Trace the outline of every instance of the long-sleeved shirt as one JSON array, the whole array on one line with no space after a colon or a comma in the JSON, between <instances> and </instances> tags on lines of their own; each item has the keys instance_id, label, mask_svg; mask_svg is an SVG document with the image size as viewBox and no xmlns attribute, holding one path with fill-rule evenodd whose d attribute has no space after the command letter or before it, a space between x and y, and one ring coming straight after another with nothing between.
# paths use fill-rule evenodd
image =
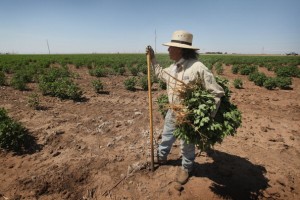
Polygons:
<instances>
[{"instance_id":1,"label":"long-sleeved shirt","mask_svg":"<svg viewBox=\"0 0 300 200\"><path fill-rule=\"evenodd\" d=\"M167 68L164 69L157 63L155 57L152 61L152 66L155 72L159 79L163 79L167 85L167 91L168 95L169 103L179 103L180 100L176 92L176 89L180 88L181 83L177 80L183 81L186 84L197 79L198 77L202 80L202 84L206 90L215 96L215 100L217 108L218 109L220 102L220 98L225 94L223 89L216 81L211 71L202 63L198 60L194 59L190 59L186 60L182 58L178 62L171 65ZM214 116L215 113L211 114ZM172 78L175 77L176 79Z\"/></svg>"}]
</instances>

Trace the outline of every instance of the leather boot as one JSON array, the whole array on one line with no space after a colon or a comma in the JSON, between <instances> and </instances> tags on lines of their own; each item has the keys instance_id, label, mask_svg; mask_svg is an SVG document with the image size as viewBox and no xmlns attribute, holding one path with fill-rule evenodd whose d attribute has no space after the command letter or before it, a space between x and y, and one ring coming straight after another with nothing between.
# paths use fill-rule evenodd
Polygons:
<instances>
[{"instance_id":1,"label":"leather boot","mask_svg":"<svg viewBox=\"0 0 300 200\"><path fill-rule=\"evenodd\" d=\"M179 183L183 185L184 184L188 181L190 175L187 169L185 169L181 167L180 167L177 174L176 181Z\"/></svg>"}]
</instances>

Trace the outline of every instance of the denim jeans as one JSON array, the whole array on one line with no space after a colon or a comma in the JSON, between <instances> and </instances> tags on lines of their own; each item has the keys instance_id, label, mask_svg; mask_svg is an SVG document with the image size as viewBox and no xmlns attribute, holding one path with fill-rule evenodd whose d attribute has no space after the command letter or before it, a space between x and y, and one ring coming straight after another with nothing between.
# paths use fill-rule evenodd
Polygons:
<instances>
[{"instance_id":1,"label":"denim jeans","mask_svg":"<svg viewBox=\"0 0 300 200\"><path fill-rule=\"evenodd\" d=\"M172 145L176 141L176 137L173 135L173 131L176 129L175 114L172 110L169 109L166 115L164 127L162 135L162 141L159 146L158 151L158 156L162 159L166 160L169 153L170 153ZM193 144L188 144L183 140L180 141L181 145L182 163L182 167L190 172L191 170L192 172L193 165L195 158L195 145Z\"/></svg>"}]
</instances>

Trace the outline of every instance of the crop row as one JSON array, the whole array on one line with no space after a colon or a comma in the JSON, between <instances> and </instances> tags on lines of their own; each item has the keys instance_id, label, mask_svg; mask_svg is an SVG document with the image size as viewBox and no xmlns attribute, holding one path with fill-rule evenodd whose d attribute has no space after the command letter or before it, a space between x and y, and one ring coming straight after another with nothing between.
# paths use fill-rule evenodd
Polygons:
<instances>
[{"instance_id":1,"label":"crop row","mask_svg":"<svg viewBox=\"0 0 300 200\"><path fill-rule=\"evenodd\" d=\"M18 90L27 90L27 83L38 83L40 91L45 95L50 95L65 99L70 99L77 100L81 98L82 92L78 86L73 81L75 75L68 71L68 66L73 65L78 68L85 67L89 69L89 75L99 77L114 75L123 75L125 74L133 76L143 75L147 74L147 66L144 54L87 54L85 55L0 55L0 85L7 84L6 78L9 74L10 80L9 85ZM244 75L264 77L266 88L271 89L278 87L282 89L288 88L292 83L290 77L300 77L300 71L298 66L300 65L300 57L272 56L255 56L219 55L200 55L200 60L209 68L215 67L217 74L223 74L223 66L232 65L232 73ZM265 67L269 70L274 71L278 78L267 77L263 74L258 72L258 67ZM157 57L162 66L168 66L171 62L166 54L158 54ZM126 80L125 87L129 90L134 90L136 82L136 80L131 78L131 80ZM142 89L146 90L147 86L145 77L138 77ZM99 81L92 84L96 91L103 89L103 85ZM248 78L258 85L263 86L265 83L257 83L256 78Z\"/></svg>"}]
</instances>

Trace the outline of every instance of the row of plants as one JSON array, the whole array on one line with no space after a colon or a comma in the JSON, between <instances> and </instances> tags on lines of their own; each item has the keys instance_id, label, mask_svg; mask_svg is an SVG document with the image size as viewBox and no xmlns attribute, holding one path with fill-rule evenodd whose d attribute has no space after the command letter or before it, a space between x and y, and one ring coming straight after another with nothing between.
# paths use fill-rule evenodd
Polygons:
<instances>
[{"instance_id":1,"label":"row of plants","mask_svg":"<svg viewBox=\"0 0 300 200\"><path fill-rule=\"evenodd\" d=\"M82 93L76 84L72 81L72 77L67 76L55 77L49 77L53 66L66 66L71 63L77 67L87 67L91 76L102 77L110 75L127 75L138 76L136 79L144 80L140 76L147 75L147 70L144 54L89 54L85 55L0 55L0 85L8 84L5 74L12 74L9 84L14 88L20 90L27 90L27 83L38 83L40 88L45 95L56 96L65 99L72 99L76 100L81 98ZM223 64L233 64L232 69L233 74L239 73L242 75L248 75L258 71L258 67L264 66L269 70L273 70L278 77L300 77L299 69L296 65L300 64L299 57L271 56L249 56L227 55L200 55L200 60L209 68L215 67L217 74L223 75ZM268 77L266 88L275 88L268 85L276 81L281 83L276 87L283 88L288 88L282 83L288 83L290 79L276 78L277 79ZM168 66L171 62L166 54L158 54L157 58L160 62L162 66ZM132 80L125 84L129 85L133 85L136 81ZM141 84L141 88L145 88L145 84ZM135 87L125 86L128 89ZM286 66L289 64L296 64L294 65ZM276 67L270 67L276 65Z\"/></svg>"},{"instance_id":2,"label":"row of plants","mask_svg":"<svg viewBox=\"0 0 300 200\"><path fill-rule=\"evenodd\" d=\"M212 55L204 55L200 54L200 60L208 67L213 65L218 62L222 63L226 65L234 65L238 64L255 65L263 67L278 66L295 66L300 65L300 58L299 56L289 57L291 56L271 55L272 56L264 55Z\"/></svg>"},{"instance_id":3,"label":"row of plants","mask_svg":"<svg viewBox=\"0 0 300 200\"><path fill-rule=\"evenodd\" d=\"M15 69L30 65L35 65L44 68L48 67L52 64L56 63L64 66L68 64L72 64L78 67L84 67L93 68L96 66L102 66L112 68L127 67L128 69L132 66L137 65L145 65L146 63L145 54L73 54L65 55L0 55L0 71L11 72ZM300 65L300 57L298 56L291 57L287 56L255 56L233 55L207 55L201 54L199 58L205 65L209 68L216 63L222 63L226 65L234 65L238 64L254 65L264 67L271 69L275 66L296 66ZM167 54L157 54L156 57L160 62L162 66L169 66L172 62Z\"/></svg>"},{"instance_id":4,"label":"row of plants","mask_svg":"<svg viewBox=\"0 0 300 200\"><path fill-rule=\"evenodd\" d=\"M253 81L255 85L260 86L262 86L270 90L273 89L277 88L284 89L290 89L291 84L292 86L292 81L291 77L300 77L300 69L297 67L290 66L278 67L274 68L274 71L276 75L276 77L270 77L266 76L264 72L259 72L258 67L254 65L246 66L248 65L233 65L231 69L233 74L237 74L246 75L248 76L248 80ZM238 85L237 82L235 85Z\"/></svg>"}]
</instances>

